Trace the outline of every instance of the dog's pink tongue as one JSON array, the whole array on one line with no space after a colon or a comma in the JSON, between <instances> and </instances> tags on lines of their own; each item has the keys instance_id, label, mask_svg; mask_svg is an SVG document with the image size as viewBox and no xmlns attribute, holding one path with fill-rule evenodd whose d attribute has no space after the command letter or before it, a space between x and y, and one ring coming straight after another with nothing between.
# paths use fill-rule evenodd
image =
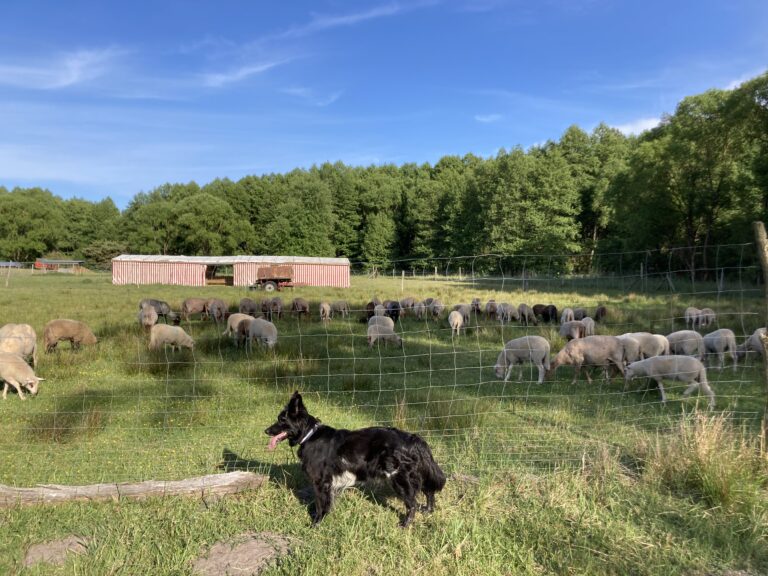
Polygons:
<instances>
[{"instance_id":1,"label":"dog's pink tongue","mask_svg":"<svg viewBox=\"0 0 768 576\"><path fill-rule=\"evenodd\" d=\"M287 437L287 432L283 432L271 437L269 443L269 447L268 445L269 450L274 450L279 442L283 440Z\"/></svg>"}]
</instances>

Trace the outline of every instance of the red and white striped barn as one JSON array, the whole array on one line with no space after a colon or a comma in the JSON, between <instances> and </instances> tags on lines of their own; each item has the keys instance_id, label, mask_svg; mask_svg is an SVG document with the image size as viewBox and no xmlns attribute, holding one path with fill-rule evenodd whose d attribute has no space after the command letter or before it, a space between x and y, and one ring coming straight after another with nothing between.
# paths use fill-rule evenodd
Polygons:
<instances>
[{"instance_id":1,"label":"red and white striped barn","mask_svg":"<svg viewBox=\"0 0 768 576\"><path fill-rule=\"evenodd\" d=\"M262 266L289 265L293 266L293 285L298 286L318 286L348 288L350 284L350 264L348 258L332 258L289 256L231 256L225 257L146 255L121 255L112 259L113 284L119 285L136 284L156 284L190 286L205 286L212 283L212 270L227 266L233 266L233 286L251 286L257 279L258 269Z\"/></svg>"}]
</instances>

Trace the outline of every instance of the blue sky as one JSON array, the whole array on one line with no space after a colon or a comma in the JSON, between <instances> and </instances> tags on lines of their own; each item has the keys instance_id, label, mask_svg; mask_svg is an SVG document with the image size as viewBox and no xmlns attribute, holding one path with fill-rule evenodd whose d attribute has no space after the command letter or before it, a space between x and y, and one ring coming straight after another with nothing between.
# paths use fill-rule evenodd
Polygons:
<instances>
[{"instance_id":1,"label":"blue sky","mask_svg":"<svg viewBox=\"0 0 768 576\"><path fill-rule=\"evenodd\" d=\"M167 182L208 182L215 178L288 171L332 160L354 165L436 161L445 154L492 156L501 148L524 147L559 138L571 123L589 130L602 121L631 133L654 125L663 113L672 113L679 99L712 88L729 88L764 71L768 62L768 5L765 0L725 1L496 0L306 1L75 1L2 0L0 10L0 180L1 186L43 186L60 196L96 200L110 196L122 209L135 194Z\"/></svg>"}]
</instances>

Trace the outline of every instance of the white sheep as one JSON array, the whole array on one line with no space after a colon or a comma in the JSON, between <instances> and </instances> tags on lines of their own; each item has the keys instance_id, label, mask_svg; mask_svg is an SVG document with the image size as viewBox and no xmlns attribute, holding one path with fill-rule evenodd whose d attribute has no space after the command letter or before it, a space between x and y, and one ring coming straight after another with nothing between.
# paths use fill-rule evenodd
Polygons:
<instances>
[{"instance_id":1,"label":"white sheep","mask_svg":"<svg viewBox=\"0 0 768 576\"><path fill-rule=\"evenodd\" d=\"M172 351L185 347L194 351L194 340L181 327L162 324L155 324L150 331L150 336L149 349L156 350L167 345L171 346Z\"/></svg>"},{"instance_id":2,"label":"white sheep","mask_svg":"<svg viewBox=\"0 0 768 576\"><path fill-rule=\"evenodd\" d=\"M320 318L322 322L326 323L330 321L332 317L332 309L330 303L326 302L321 302L319 305L319 312Z\"/></svg>"},{"instance_id":3,"label":"white sheep","mask_svg":"<svg viewBox=\"0 0 768 576\"><path fill-rule=\"evenodd\" d=\"M519 314L517 308L512 305L508 303L504 302L497 305L497 315L499 320L501 324L504 324L519 320Z\"/></svg>"},{"instance_id":4,"label":"white sheep","mask_svg":"<svg viewBox=\"0 0 768 576\"><path fill-rule=\"evenodd\" d=\"M487 319L492 320L496 320L498 313L498 306L495 300L491 299L486 303L485 308L485 314Z\"/></svg>"},{"instance_id":5,"label":"white sheep","mask_svg":"<svg viewBox=\"0 0 768 576\"><path fill-rule=\"evenodd\" d=\"M394 331L395 324L392 318L385 316L372 316L368 321L368 326L378 325L383 327L388 328Z\"/></svg>"},{"instance_id":6,"label":"white sheep","mask_svg":"<svg viewBox=\"0 0 768 576\"><path fill-rule=\"evenodd\" d=\"M455 310L451 311L448 317L448 322L450 326L451 330L451 335L453 338L454 335L458 337L462 328L463 328L466 334L466 327L463 315L461 311Z\"/></svg>"},{"instance_id":7,"label":"white sheep","mask_svg":"<svg viewBox=\"0 0 768 576\"><path fill-rule=\"evenodd\" d=\"M641 346L639 340L629 335L625 334L616 337L622 342L624 353L624 361L625 365L642 359Z\"/></svg>"},{"instance_id":8,"label":"white sheep","mask_svg":"<svg viewBox=\"0 0 768 576\"><path fill-rule=\"evenodd\" d=\"M634 332L622 335L634 338L639 342L641 358L647 358L662 355L670 355L670 346L666 336L644 332Z\"/></svg>"},{"instance_id":9,"label":"white sheep","mask_svg":"<svg viewBox=\"0 0 768 576\"><path fill-rule=\"evenodd\" d=\"M595 335L595 321L591 317L587 316L581 319L584 326L584 332L585 336L590 336Z\"/></svg>"},{"instance_id":10,"label":"white sheep","mask_svg":"<svg viewBox=\"0 0 768 576\"><path fill-rule=\"evenodd\" d=\"M412 310L414 315L417 319L422 320L426 314L427 308L425 302L421 301L415 303Z\"/></svg>"},{"instance_id":11,"label":"white sheep","mask_svg":"<svg viewBox=\"0 0 768 576\"><path fill-rule=\"evenodd\" d=\"M711 326L716 323L716 314L714 310L710 308L702 308L699 318L699 328L705 328Z\"/></svg>"},{"instance_id":12,"label":"white sheep","mask_svg":"<svg viewBox=\"0 0 768 576\"><path fill-rule=\"evenodd\" d=\"M139 311L137 318L139 323L145 330L149 330L154 325L158 322L159 317L157 313L156 308L146 302Z\"/></svg>"},{"instance_id":13,"label":"white sheep","mask_svg":"<svg viewBox=\"0 0 768 576\"><path fill-rule=\"evenodd\" d=\"M560 320L561 324L575 320L574 313L572 308L567 307L563 309Z\"/></svg>"},{"instance_id":14,"label":"white sheep","mask_svg":"<svg viewBox=\"0 0 768 576\"><path fill-rule=\"evenodd\" d=\"M521 303L518 307L518 312L521 324L527 326L531 324L536 325L538 324L534 313L531 307L524 303Z\"/></svg>"},{"instance_id":15,"label":"white sheep","mask_svg":"<svg viewBox=\"0 0 768 576\"><path fill-rule=\"evenodd\" d=\"M576 383L583 365L604 367L606 379L610 379L607 370L611 365L616 367L620 373L624 374L623 356L624 350L622 342L617 337L600 335L575 339L570 341L557 353L551 364L551 371L555 371L560 365L570 365L576 367L572 383ZM592 381L588 371L586 375L589 383Z\"/></svg>"},{"instance_id":16,"label":"white sheep","mask_svg":"<svg viewBox=\"0 0 768 576\"><path fill-rule=\"evenodd\" d=\"M400 336L396 334L392 328L377 324L368 326L367 333L367 339L369 348L372 348L375 343L380 340L386 345L391 342L398 346L402 347L402 340Z\"/></svg>"},{"instance_id":17,"label":"white sheep","mask_svg":"<svg viewBox=\"0 0 768 576\"><path fill-rule=\"evenodd\" d=\"M687 329L697 329L699 322L699 318L701 314L701 310L695 307L690 306L686 308L684 314L684 318Z\"/></svg>"},{"instance_id":18,"label":"white sheep","mask_svg":"<svg viewBox=\"0 0 768 576\"><path fill-rule=\"evenodd\" d=\"M246 313L235 313L230 315L227 319L227 325L225 331L221 334L224 336L236 337L238 333L239 324L243 321L247 319L252 319L253 317Z\"/></svg>"},{"instance_id":19,"label":"white sheep","mask_svg":"<svg viewBox=\"0 0 768 576\"><path fill-rule=\"evenodd\" d=\"M380 304L376 304L374 307L374 316L385 316L386 312L386 309L384 305Z\"/></svg>"},{"instance_id":20,"label":"white sheep","mask_svg":"<svg viewBox=\"0 0 768 576\"><path fill-rule=\"evenodd\" d=\"M719 369L722 370L724 366L725 354L730 354L733 364L733 370L736 371L738 362L736 347L736 341L734 332L727 328L722 328L709 333L703 336L704 348L708 360L711 355L717 355Z\"/></svg>"},{"instance_id":21,"label":"white sheep","mask_svg":"<svg viewBox=\"0 0 768 576\"><path fill-rule=\"evenodd\" d=\"M753 352L757 354L762 359L764 355L764 349L762 341L762 336L766 335L766 328L762 327L755 330L742 344L737 347L737 356L741 358L745 357L748 353Z\"/></svg>"},{"instance_id":22,"label":"white sheep","mask_svg":"<svg viewBox=\"0 0 768 576\"><path fill-rule=\"evenodd\" d=\"M344 318L348 317L350 312L348 303L344 300L340 300L331 302L331 313L340 315Z\"/></svg>"},{"instance_id":23,"label":"white sheep","mask_svg":"<svg viewBox=\"0 0 768 576\"><path fill-rule=\"evenodd\" d=\"M458 304L454 306L453 311L459 312L462 316L465 325L469 325L472 311L472 306L468 304Z\"/></svg>"},{"instance_id":24,"label":"white sheep","mask_svg":"<svg viewBox=\"0 0 768 576\"><path fill-rule=\"evenodd\" d=\"M627 368L625 374L625 392L632 379L639 377L645 377L653 379L657 384L660 394L662 403L666 402L666 396L662 382L663 378L690 383L682 395L686 397L698 389L709 397L709 409L713 408L715 404L714 394L707 381L706 369L699 360L690 356L657 356L631 363Z\"/></svg>"},{"instance_id":25,"label":"white sheep","mask_svg":"<svg viewBox=\"0 0 768 576\"><path fill-rule=\"evenodd\" d=\"M691 330L680 330L667 335L670 347L670 353L674 355L682 355L693 356L703 361L704 356L704 346L703 337L698 332Z\"/></svg>"},{"instance_id":26,"label":"white sheep","mask_svg":"<svg viewBox=\"0 0 768 576\"><path fill-rule=\"evenodd\" d=\"M32 368L28 365L23 357L17 354L2 352L0 355L0 380L4 381L3 390L3 400L7 400L7 392L10 385L15 388L21 400L25 400L23 389L26 388L30 394L35 395L38 393L38 386L39 382L45 380L36 376Z\"/></svg>"},{"instance_id":27,"label":"white sheep","mask_svg":"<svg viewBox=\"0 0 768 576\"><path fill-rule=\"evenodd\" d=\"M568 321L562 324L559 329L559 335L567 340L571 340L586 337L586 328L582 320L573 320L572 321Z\"/></svg>"},{"instance_id":28,"label":"white sheep","mask_svg":"<svg viewBox=\"0 0 768 576\"><path fill-rule=\"evenodd\" d=\"M217 324L225 319L229 308L226 302L217 298L212 298L207 300L206 305L206 310L209 317Z\"/></svg>"},{"instance_id":29,"label":"white sheep","mask_svg":"<svg viewBox=\"0 0 768 576\"><path fill-rule=\"evenodd\" d=\"M519 382L523 378L523 363L530 362L538 367L538 384L542 383L546 373L550 368L550 344L546 339L540 336L525 336L508 341L498 356L494 369L497 378L503 378L504 382L508 381L515 365L520 364Z\"/></svg>"},{"instance_id":30,"label":"white sheep","mask_svg":"<svg viewBox=\"0 0 768 576\"><path fill-rule=\"evenodd\" d=\"M33 369L37 364L37 347L36 334L33 328L28 324L6 324L0 330L0 352L17 354L27 360L31 359Z\"/></svg>"},{"instance_id":31,"label":"white sheep","mask_svg":"<svg viewBox=\"0 0 768 576\"><path fill-rule=\"evenodd\" d=\"M251 321L249 328L249 342L252 347L254 341L257 341L271 350L275 347L278 339L278 334L276 326L270 321L260 318L256 318Z\"/></svg>"},{"instance_id":32,"label":"white sheep","mask_svg":"<svg viewBox=\"0 0 768 576\"><path fill-rule=\"evenodd\" d=\"M433 319L437 319L443 312L445 308L444 304L438 299L434 299L429 303L427 305L429 312Z\"/></svg>"}]
</instances>

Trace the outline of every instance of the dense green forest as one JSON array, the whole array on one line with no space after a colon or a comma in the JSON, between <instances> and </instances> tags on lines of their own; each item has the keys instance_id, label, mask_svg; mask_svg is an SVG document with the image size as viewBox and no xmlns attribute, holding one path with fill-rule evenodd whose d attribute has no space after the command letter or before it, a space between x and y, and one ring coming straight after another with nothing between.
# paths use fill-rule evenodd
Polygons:
<instances>
[{"instance_id":1,"label":"dense green forest","mask_svg":"<svg viewBox=\"0 0 768 576\"><path fill-rule=\"evenodd\" d=\"M751 241L750 221L768 217L768 72L732 90L713 90L683 99L673 114L665 116L658 127L632 138L602 123L589 133L573 125L558 140L528 149L500 150L494 158L445 156L436 163L357 167L329 163L288 173L245 177L238 181L218 179L204 185L169 183L136 195L122 213L109 198L95 203L79 199L64 200L41 188L0 189L0 258L26 262L51 253L82 257L99 266L118 253L209 255L258 254L345 256L356 262L384 265L391 260L411 259L414 267L430 265L436 258L484 254L544 254L583 255L562 261L563 272L615 266L608 256L595 263L592 255L649 251L662 255L672 247L690 246L690 266L712 246Z\"/></svg>"}]
</instances>

